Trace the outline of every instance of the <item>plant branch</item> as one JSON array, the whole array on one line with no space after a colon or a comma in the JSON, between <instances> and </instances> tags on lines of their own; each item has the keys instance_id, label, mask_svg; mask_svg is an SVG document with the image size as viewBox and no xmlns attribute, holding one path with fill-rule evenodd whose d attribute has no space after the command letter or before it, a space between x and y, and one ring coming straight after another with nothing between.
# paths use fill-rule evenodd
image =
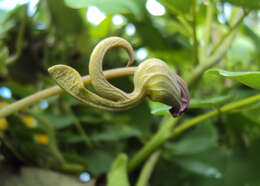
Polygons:
<instances>
[{"instance_id":1,"label":"plant branch","mask_svg":"<svg viewBox=\"0 0 260 186\"><path fill-rule=\"evenodd\" d=\"M193 53L195 64L198 64L199 63L198 48L198 44L197 33L196 29L197 23L197 10L196 12L197 5L197 1L195 0L193 0L192 13L193 20L192 25L193 41Z\"/></svg>"},{"instance_id":2,"label":"plant branch","mask_svg":"<svg viewBox=\"0 0 260 186\"><path fill-rule=\"evenodd\" d=\"M214 47L211 52L211 55L215 53L223 43L232 33L236 31L239 26L240 26L244 19L248 14L250 12L245 12L239 19L230 29L227 33L223 35L219 41L218 41Z\"/></svg>"},{"instance_id":3,"label":"plant branch","mask_svg":"<svg viewBox=\"0 0 260 186\"><path fill-rule=\"evenodd\" d=\"M142 170L138 179L138 181L136 185L137 186L148 186L148 182L154 168L154 167L160 156L160 150L159 150L155 152L154 152L146 162L143 168L142 169Z\"/></svg>"},{"instance_id":4,"label":"plant branch","mask_svg":"<svg viewBox=\"0 0 260 186\"><path fill-rule=\"evenodd\" d=\"M160 125L161 127L159 130L139 152L131 159L128 165L128 171L130 172L132 171L145 159L156 149L162 144L170 137L172 132L171 132L173 128L180 118L173 118L170 116L171 118L167 119L163 119Z\"/></svg>"},{"instance_id":5,"label":"plant branch","mask_svg":"<svg viewBox=\"0 0 260 186\"><path fill-rule=\"evenodd\" d=\"M225 39L221 46L214 54L207 58L204 58L205 62L202 61L201 64L196 67L193 72L189 79L187 81L188 86L190 87L196 84L193 82L195 82L201 77L204 72L221 61L226 54L231 45L236 33L234 30L229 36L229 37Z\"/></svg>"},{"instance_id":6,"label":"plant branch","mask_svg":"<svg viewBox=\"0 0 260 186\"><path fill-rule=\"evenodd\" d=\"M202 49L202 51L201 55L202 59L206 58L208 55L208 47L210 42L212 27L213 20L215 12L215 0L209 0L208 3L209 3L207 7L206 24L205 30L204 35L205 33L204 45Z\"/></svg>"},{"instance_id":7,"label":"plant branch","mask_svg":"<svg viewBox=\"0 0 260 186\"><path fill-rule=\"evenodd\" d=\"M190 77L187 81L187 83L189 87L194 86L196 81L201 77L204 72L213 66L219 63L225 56L232 43L233 40L238 30L239 26L242 22L245 17L248 13L244 13L234 26L231 29L223 38L225 38L220 40L219 44L215 44L220 46L216 47L215 52L211 54L208 58L203 58L201 64L197 66L194 70L194 71Z\"/></svg>"},{"instance_id":8,"label":"plant branch","mask_svg":"<svg viewBox=\"0 0 260 186\"><path fill-rule=\"evenodd\" d=\"M6 106L1 109L0 110L0 118L5 117L13 113L29 106L35 103L36 103L42 99L45 99L49 97L57 95L63 92L63 88L62 90L59 86L55 86L41 91L29 96L22 99ZM116 78L116 77L132 75L135 72L136 68L137 67L126 67L124 68L119 68L105 71L104 74L107 79ZM85 85L90 83L90 79L89 75L87 75L82 78Z\"/></svg>"},{"instance_id":9,"label":"plant branch","mask_svg":"<svg viewBox=\"0 0 260 186\"><path fill-rule=\"evenodd\" d=\"M65 162L64 158L58 148L55 135L55 131L51 124L44 118L39 115L34 113L27 110L25 111L32 116L41 123L47 134L49 139L48 147L51 153L56 160L59 164L59 165L63 165Z\"/></svg>"},{"instance_id":10,"label":"plant branch","mask_svg":"<svg viewBox=\"0 0 260 186\"><path fill-rule=\"evenodd\" d=\"M182 123L172 131L166 131L170 129L175 125L172 123L165 123L162 127L151 139L138 153L134 155L134 157L130 161L128 167L129 172L133 171L140 163L148 157L151 153L157 149L168 140L178 136L184 132L186 130L200 123L205 120L215 116L218 115L219 112L223 113L228 112L234 109L235 109L260 101L260 94L258 94L242 100L240 100L230 104L228 104L220 108L219 107L219 111L215 110L212 111L202 115L196 117L190 120L186 121ZM174 123L176 123L176 119Z\"/></svg>"},{"instance_id":11,"label":"plant branch","mask_svg":"<svg viewBox=\"0 0 260 186\"><path fill-rule=\"evenodd\" d=\"M187 20L185 19L184 15L173 6L165 0L160 0L160 2L161 2L168 8L177 15L177 19L181 22L179 23L182 23L187 32L191 35L193 34L193 31L191 26Z\"/></svg>"},{"instance_id":12,"label":"plant branch","mask_svg":"<svg viewBox=\"0 0 260 186\"><path fill-rule=\"evenodd\" d=\"M13 63L17 61L21 55L22 54L23 42L24 36L27 20L27 8L25 8L24 13L23 19L19 28L18 33L17 39L16 42L15 50L16 50L15 54L12 55L6 59L5 64L8 65Z\"/></svg>"}]
</instances>

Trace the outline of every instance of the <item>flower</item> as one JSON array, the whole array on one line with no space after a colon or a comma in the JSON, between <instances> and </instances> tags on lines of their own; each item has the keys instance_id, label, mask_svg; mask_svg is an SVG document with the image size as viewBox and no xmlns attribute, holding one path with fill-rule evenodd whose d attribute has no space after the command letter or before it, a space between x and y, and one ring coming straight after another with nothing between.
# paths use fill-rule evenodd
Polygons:
<instances>
[{"instance_id":1,"label":"flower","mask_svg":"<svg viewBox=\"0 0 260 186\"><path fill-rule=\"evenodd\" d=\"M43 134L39 134L41 135L36 135L35 137L35 141L40 144L47 145L49 143L49 139L47 135Z\"/></svg>"}]
</instances>

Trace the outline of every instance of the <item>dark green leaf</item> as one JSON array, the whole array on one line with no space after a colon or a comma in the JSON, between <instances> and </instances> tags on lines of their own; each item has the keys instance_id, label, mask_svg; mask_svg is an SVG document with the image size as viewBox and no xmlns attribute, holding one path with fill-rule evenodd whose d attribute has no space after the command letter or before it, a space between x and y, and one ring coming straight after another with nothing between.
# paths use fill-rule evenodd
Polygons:
<instances>
[{"instance_id":1,"label":"dark green leaf","mask_svg":"<svg viewBox=\"0 0 260 186\"><path fill-rule=\"evenodd\" d=\"M248 0L250 1L246 0L225 0L225 1L237 6L240 6L244 8L259 9L260 7L260 1L258 0Z\"/></svg>"},{"instance_id":2,"label":"dark green leaf","mask_svg":"<svg viewBox=\"0 0 260 186\"><path fill-rule=\"evenodd\" d=\"M73 125L73 124L76 120L76 118L75 117L70 115L64 116L65 115L61 116L53 115L49 114L45 114L44 116L52 125L55 129L62 129L67 127Z\"/></svg>"},{"instance_id":3,"label":"dark green leaf","mask_svg":"<svg viewBox=\"0 0 260 186\"><path fill-rule=\"evenodd\" d=\"M216 145L217 135L215 128L210 124L204 124L199 126L178 143L172 144L167 145L168 150L170 150L173 154L178 155L187 155L201 152L213 147Z\"/></svg>"},{"instance_id":4,"label":"dark green leaf","mask_svg":"<svg viewBox=\"0 0 260 186\"><path fill-rule=\"evenodd\" d=\"M116 127L110 128L107 130L101 133L102 132L92 135L91 138L92 140L97 141L115 141L124 139L132 137L141 136L141 132L138 130L137 129L126 126L121 126L123 127Z\"/></svg>"},{"instance_id":5,"label":"dark green leaf","mask_svg":"<svg viewBox=\"0 0 260 186\"><path fill-rule=\"evenodd\" d=\"M190 100L190 104L189 108L202 108L207 107L205 108L210 107L217 107L227 103L233 100L236 97L233 95L228 95L224 96L220 96L211 98L194 98Z\"/></svg>"}]
</instances>

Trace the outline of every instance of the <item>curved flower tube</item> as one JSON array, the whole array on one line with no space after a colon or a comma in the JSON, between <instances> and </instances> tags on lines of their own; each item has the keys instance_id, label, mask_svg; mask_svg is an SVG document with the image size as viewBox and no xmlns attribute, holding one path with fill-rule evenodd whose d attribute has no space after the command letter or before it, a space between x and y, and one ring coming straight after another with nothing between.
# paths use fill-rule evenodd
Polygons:
<instances>
[{"instance_id":1,"label":"curved flower tube","mask_svg":"<svg viewBox=\"0 0 260 186\"><path fill-rule=\"evenodd\" d=\"M151 100L163 103L172 106L171 112L174 117L178 116L188 108L189 102L189 92L187 87L183 80L178 75L172 71L166 63L159 59L153 58L146 60L139 65L134 75L134 89L132 93L127 93L113 86L105 79L102 68L103 58L108 50L113 47L123 47L129 53L129 60L127 65L131 65L134 60L133 50L130 44L124 39L117 37L110 37L105 39L98 44L93 51L90 58L89 70L92 87L96 90L96 94L85 88L80 75L75 69L65 65L56 65L48 69L51 76L54 78L58 85L71 95L80 101L87 104L98 108L115 111L125 110L133 107L140 103L145 96L148 96Z\"/></svg>"}]
</instances>

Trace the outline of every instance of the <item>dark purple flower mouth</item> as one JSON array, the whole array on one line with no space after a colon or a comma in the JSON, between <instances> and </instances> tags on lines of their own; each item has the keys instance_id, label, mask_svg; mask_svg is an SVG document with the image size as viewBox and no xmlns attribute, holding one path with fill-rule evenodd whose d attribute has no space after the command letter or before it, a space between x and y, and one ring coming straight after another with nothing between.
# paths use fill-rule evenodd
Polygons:
<instances>
[{"instance_id":1,"label":"dark purple flower mouth","mask_svg":"<svg viewBox=\"0 0 260 186\"><path fill-rule=\"evenodd\" d=\"M176 79L178 84L179 84L181 91L181 103L179 107L177 108L172 107L170 110L169 110L173 117L177 117L179 116L188 109L190 97L189 95L189 91L187 86L185 82L183 81L181 77L176 74Z\"/></svg>"}]
</instances>

